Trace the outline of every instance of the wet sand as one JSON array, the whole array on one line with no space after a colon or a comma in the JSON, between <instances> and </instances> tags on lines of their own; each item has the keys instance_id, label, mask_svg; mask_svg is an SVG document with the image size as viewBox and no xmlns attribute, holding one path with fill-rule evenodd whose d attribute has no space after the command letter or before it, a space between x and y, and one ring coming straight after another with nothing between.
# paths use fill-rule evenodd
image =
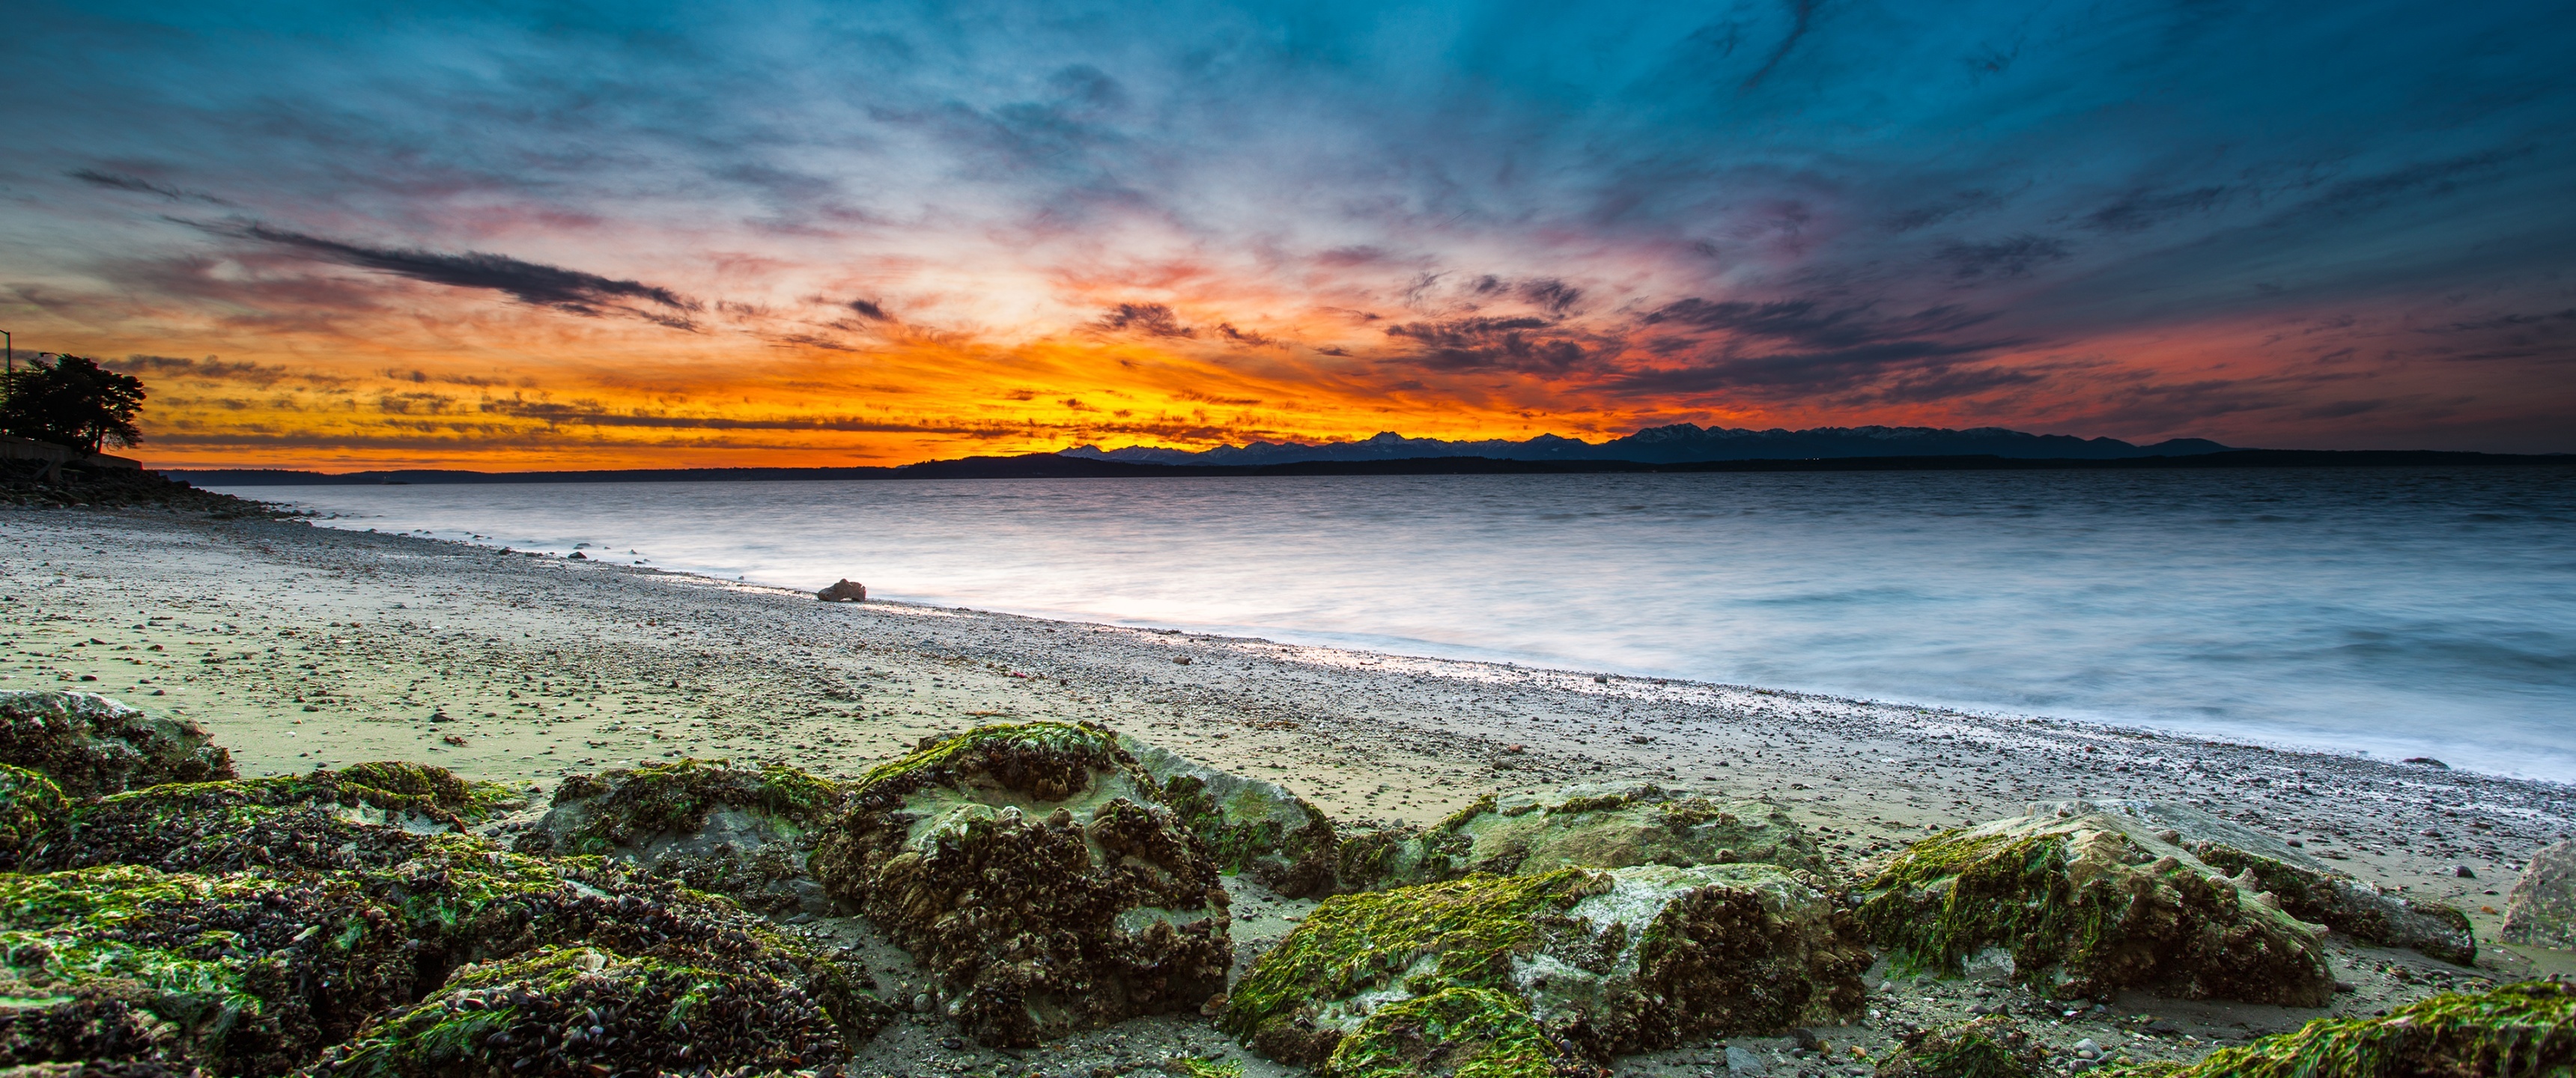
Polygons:
<instances>
[{"instance_id":1,"label":"wet sand","mask_svg":"<svg viewBox=\"0 0 2576 1078\"><path fill-rule=\"evenodd\" d=\"M2576 787L2027 716L1980 714L1699 683L1387 655L889 603L825 604L803 591L265 519L218 521L139 510L0 510L0 688L80 688L203 723L249 776L376 759L416 759L549 792L562 775L683 755L781 763L852 777L925 735L1026 718L1096 720L1218 767L1286 784L1347 824L1434 820L1481 794L1583 781L1641 780L1778 800L1849 869L1934 829L2018 814L2024 802L2072 797L2177 799L2297 840L2359 876L2464 907L2479 930L2490 978L2576 968L2567 956L2486 945L2514 872L2534 848L2576 834ZM2344 1006L2407 997L2415 981L2362 984ZM2353 978L2398 959L2352 951Z\"/></svg>"}]
</instances>

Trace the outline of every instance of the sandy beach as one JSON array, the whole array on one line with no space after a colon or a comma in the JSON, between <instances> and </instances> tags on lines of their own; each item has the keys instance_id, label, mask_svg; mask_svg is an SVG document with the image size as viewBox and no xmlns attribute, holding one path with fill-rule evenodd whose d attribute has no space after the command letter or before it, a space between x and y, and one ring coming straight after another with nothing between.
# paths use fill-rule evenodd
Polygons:
<instances>
[{"instance_id":1,"label":"sandy beach","mask_svg":"<svg viewBox=\"0 0 2576 1078\"><path fill-rule=\"evenodd\" d=\"M2490 944L2503 891L2534 848L2576 834L2576 789L2442 768L2020 716L1975 714L1708 684L1385 655L888 603L826 604L801 591L286 521L208 519L137 511L0 511L0 689L82 688L203 724L249 776L404 758L549 793L563 776L669 757L728 757L851 777L928 735L1004 720L1082 719L1105 723L1210 765L1287 785L1348 826L1433 821L1482 794L1630 780L1773 799L1815 834L1845 872L1930 831L2017 814L2026 802L2074 797L2179 800L2293 840L2361 877L2464 908L2480 932L2483 970L2434 973L2499 978L2574 969L2567 956ZM2357 986L2336 1007L2365 1010L2418 992L2429 958L2349 946L2337 950L2338 974ZM2213 1023L2264 1033L2321 1012L2199 1005ZM1238 907L1238 939L1285 931L1299 904L1253 897ZM1631 1062L1642 1073L1700 1073L1686 1048ZM1146 1039L1210 1040L1206 1026L1164 1022Z\"/></svg>"}]
</instances>

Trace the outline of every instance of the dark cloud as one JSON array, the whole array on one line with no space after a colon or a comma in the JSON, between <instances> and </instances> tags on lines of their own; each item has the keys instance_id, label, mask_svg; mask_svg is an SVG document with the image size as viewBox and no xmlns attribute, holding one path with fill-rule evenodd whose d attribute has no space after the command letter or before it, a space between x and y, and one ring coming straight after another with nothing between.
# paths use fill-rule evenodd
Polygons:
<instances>
[{"instance_id":1,"label":"dark cloud","mask_svg":"<svg viewBox=\"0 0 2576 1078\"><path fill-rule=\"evenodd\" d=\"M2192 213L2206 212L2219 207L2229 194L2227 187L2207 186L2174 192L2134 192L2084 217L2084 226L2097 231L2119 233L2141 231L2171 218Z\"/></svg>"},{"instance_id":2,"label":"dark cloud","mask_svg":"<svg viewBox=\"0 0 2576 1078\"><path fill-rule=\"evenodd\" d=\"M1996 314L1975 312L1956 305L1935 306L1899 317L1878 317L1867 307L1851 306L1829 307L1818 301L1805 299L1764 302L1707 300L1692 298L1671 303L1643 317L1646 325L1678 325L1776 340L1811 349L1845 349L1873 343L1955 332L1992 320Z\"/></svg>"},{"instance_id":3,"label":"dark cloud","mask_svg":"<svg viewBox=\"0 0 2576 1078\"><path fill-rule=\"evenodd\" d=\"M2032 234L2024 234L2001 240L1983 243L1952 241L1942 244L1936 256L1949 265L1949 274L1956 281L2026 277L2037 267L2068 258L2072 253L2068 245L2059 240Z\"/></svg>"},{"instance_id":4,"label":"dark cloud","mask_svg":"<svg viewBox=\"0 0 2576 1078\"><path fill-rule=\"evenodd\" d=\"M1792 21L1790 29L1763 64L1743 81L1740 90L1751 90L1774 70L1809 31L1817 0L1783 0Z\"/></svg>"},{"instance_id":5,"label":"dark cloud","mask_svg":"<svg viewBox=\"0 0 2576 1078\"><path fill-rule=\"evenodd\" d=\"M862 299L854 299L847 302L846 306L851 310L872 321L884 322L892 320L878 302Z\"/></svg>"},{"instance_id":6,"label":"dark cloud","mask_svg":"<svg viewBox=\"0 0 2576 1078\"><path fill-rule=\"evenodd\" d=\"M1238 343L1256 346L1267 346L1277 343L1273 339L1254 331L1239 330L1230 323L1221 323L1215 328L1225 339Z\"/></svg>"},{"instance_id":7,"label":"dark cloud","mask_svg":"<svg viewBox=\"0 0 2576 1078\"><path fill-rule=\"evenodd\" d=\"M1115 331L1130 331L1156 337L1185 338L1196 336L1196 329L1180 324L1173 310L1165 304L1120 304L1105 313L1096 324L1102 328Z\"/></svg>"},{"instance_id":8,"label":"dark cloud","mask_svg":"<svg viewBox=\"0 0 2576 1078\"><path fill-rule=\"evenodd\" d=\"M1562 315L1582 297L1582 291L1559 280L1551 278L1524 282L1519 290L1522 299L1531 304L1557 314Z\"/></svg>"},{"instance_id":9,"label":"dark cloud","mask_svg":"<svg viewBox=\"0 0 2576 1078\"><path fill-rule=\"evenodd\" d=\"M1890 231L1904 233L2001 207L2004 199L1984 189L1959 192L1943 200L1902 211L1888 219L1887 226Z\"/></svg>"},{"instance_id":10,"label":"dark cloud","mask_svg":"<svg viewBox=\"0 0 2576 1078\"><path fill-rule=\"evenodd\" d=\"M1634 371L1609 380L1607 388L1626 395L1691 395L1730 391L1770 400L1816 397L1915 402L1969 395L2005 386L2032 384L2044 380L2041 374L1978 364L2010 341L1895 340L1829 351L1796 351L1757 355L1716 353L1685 366Z\"/></svg>"},{"instance_id":11,"label":"dark cloud","mask_svg":"<svg viewBox=\"0 0 2576 1078\"><path fill-rule=\"evenodd\" d=\"M424 250L369 247L256 225L201 226L209 231L289 248L341 263L441 285L499 291L525 303L592 317L618 311L678 329L695 329L685 316L635 306L626 301L642 300L671 312L702 311L702 303L661 287L480 252L449 254Z\"/></svg>"},{"instance_id":12,"label":"dark cloud","mask_svg":"<svg viewBox=\"0 0 2576 1078\"><path fill-rule=\"evenodd\" d=\"M1542 332L1556 325L1549 320L1531 317L1479 317L1444 321L1404 323L1388 327L1384 332L1390 337L1414 342L1418 349L1409 357L1412 362L1442 370L1472 370L1493 369L1540 373L1565 372L1583 361L1588 354L1584 345L1561 334Z\"/></svg>"},{"instance_id":13,"label":"dark cloud","mask_svg":"<svg viewBox=\"0 0 2576 1078\"><path fill-rule=\"evenodd\" d=\"M139 177L87 168L71 170L66 175L92 185L117 190L151 194L173 201L193 201L226 206L235 204L212 195L155 183Z\"/></svg>"}]
</instances>

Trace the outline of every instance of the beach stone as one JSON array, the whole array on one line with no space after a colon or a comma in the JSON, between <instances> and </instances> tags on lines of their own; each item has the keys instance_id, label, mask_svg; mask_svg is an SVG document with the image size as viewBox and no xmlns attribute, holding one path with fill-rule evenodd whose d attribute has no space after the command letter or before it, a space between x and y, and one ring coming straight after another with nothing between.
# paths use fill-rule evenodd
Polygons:
<instances>
[{"instance_id":1,"label":"beach stone","mask_svg":"<svg viewBox=\"0 0 2576 1078\"><path fill-rule=\"evenodd\" d=\"M1110 731L1095 724L1037 723L986 726L946 739L925 738L915 752L871 771L851 786L843 813L826 827L810 864L831 897L854 904L929 971L947 1009L969 1034L989 1045L1021 1046L1142 1015L1195 1010L1224 988L1232 954L1228 900L1214 856L1158 795L1158 785Z\"/></svg>"},{"instance_id":2,"label":"beach stone","mask_svg":"<svg viewBox=\"0 0 2576 1078\"><path fill-rule=\"evenodd\" d=\"M2498 938L2505 942L2563 950L2576 950L2576 840L2559 842L2535 852L2506 897L2504 920Z\"/></svg>"},{"instance_id":3,"label":"beach stone","mask_svg":"<svg viewBox=\"0 0 2576 1078\"><path fill-rule=\"evenodd\" d=\"M1236 983L1218 1024L1276 1060L1319 1067L1325 1075L1578 1072L1621 1053L1655 1049L1710 1035L1773 1033L1809 1020L1838 1024L1863 1006L1870 955L1846 930L1833 898L1803 874L1760 863L1682 867L1651 865L1604 871L1572 868L1531 876L1474 875L1456 881L1328 898Z\"/></svg>"},{"instance_id":4,"label":"beach stone","mask_svg":"<svg viewBox=\"0 0 2576 1078\"><path fill-rule=\"evenodd\" d=\"M1120 743L1157 783L1159 797L1203 840L1225 874L1245 874L1278 894L1294 898L1318 897L1336 891L1339 842L1333 822L1322 811L1284 787L1212 768L1131 737L1121 736Z\"/></svg>"},{"instance_id":5,"label":"beach stone","mask_svg":"<svg viewBox=\"0 0 2576 1078\"><path fill-rule=\"evenodd\" d=\"M49 776L67 798L91 797L166 782L192 782L232 778L234 773L228 752L211 744L203 729L194 724L152 715L93 693L61 691L0 691L0 761Z\"/></svg>"},{"instance_id":6,"label":"beach stone","mask_svg":"<svg viewBox=\"0 0 2576 1078\"><path fill-rule=\"evenodd\" d=\"M1879 1063L1875 1073L1881 1078L2029 1078L2044 1073L2045 1051L2019 1023L2007 1016L1995 1015L1907 1033L1900 1038L1900 1048Z\"/></svg>"},{"instance_id":7,"label":"beach stone","mask_svg":"<svg viewBox=\"0 0 2576 1078\"><path fill-rule=\"evenodd\" d=\"M1973 967L1999 965L2011 978L2057 998L2102 997L2130 987L2183 998L2215 998L2291 1006L2322 1006L2332 998L2334 981L2321 942L2324 927L2299 921L2180 847L2158 837L2139 818L2100 812L2058 814L2053 810L1929 837L1896 854L1866 887L1857 917L1900 968L1960 977Z\"/></svg>"},{"instance_id":8,"label":"beach stone","mask_svg":"<svg viewBox=\"0 0 2576 1078\"><path fill-rule=\"evenodd\" d=\"M636 957L597 947L572 947L459 969L427 999L368 1023L350 1043L332 1048L324 1058L332 1072L417 1078L466 1074L566 1073L619 1074L787 1073L845 1055L848 1050L828 1013L796 984L757 969L714 970L657 958Z\"/></svg>"},{"instance_id":9,"label":"beach stone","mask_svg":"<svg viewBox=\"0 0 2576 1078\"><path fill-rule=\"evenodd\" d=\"M1477 872L1530 875L1571 867L1614 868L1653 864L1765 863L1826 877L1831 871L1812 839L1776 804L1760 800L1715 798L1644 784L1585 784L1539 793L1487 795L1427 829L1392 829L1356 839L1341 861L1343 887L1359 890L1437 882Z\"/></svg>"},{"instance_id":10,"label":"beach stone","mask_svg":"<svg viewBox=\"0 0 2576 1078\"><path fill-rule=\"evenodd\" d=\"M864 584L843 579L815 593L819 600L827 602L866 602L867 594Z\"/></svg>"},{"instance_id":11,"label":"beach stone","mask_svg":"<svg viewBox=\"0 0 2576 1078\"><path fill-rule=\"evenodd\" d=\"M2174 836L2168 840L2193 852L2199 859L2233 878L2251 873L2248 890L2274 895L2284 911L2303 921L2322 924L2369 944L2406 948L2459 965L2473 965L2477 954L2474 932L2465 912L2438 901L2413 897L2359 879L2271 836L2188 805L2144 800L2081 800L2036 803L2031 814L2102 812L2137 820Z\"/></svg>"},{"instance_id":12,"label":"beach stone","mask_svg":"<svg viewBox=\"0 0 2576 1078\"><path fill-rule=\"evenodd\" d=\"M2560 1075L2576 1070L2576 984L2536 979L2477 993L2446 993L2369 1016L2326 1017L2312 1020L2296 1031L2264 1037L2244 1046L2221 1049L2188 1066L2153 1071L2162 1078L2299 1078L2353 1075L2379 1076Z\"/></svg>"},{"instance_id":13,"label":"beach stone","mask_svg":"<svg viewBox=\"0 0 2576 1078\"><path fill-rule=\"evenodd\" d=\"M1730 1078L1767 1078L1769 1071L1768 1066L1759 1055L1738 1046L1728 1046L1725 1051L1725 1062Z\"/></svg>"},{"instance_id":14,"label":"beach stone","mask_svg":"<svg viewBox=\"0 0 2576 1078\"><path fill-rule=\"evenodd\" d=\"M545 815L513 841L513 849L528 854L602 855L626 861L699 890L725 894L765 912L832 912L822 889L807 872L818 829L832 818L841 792L837 783L788 766L734 767L727 759L685 759L563 779Z\"/></svg>"}]
</instances>

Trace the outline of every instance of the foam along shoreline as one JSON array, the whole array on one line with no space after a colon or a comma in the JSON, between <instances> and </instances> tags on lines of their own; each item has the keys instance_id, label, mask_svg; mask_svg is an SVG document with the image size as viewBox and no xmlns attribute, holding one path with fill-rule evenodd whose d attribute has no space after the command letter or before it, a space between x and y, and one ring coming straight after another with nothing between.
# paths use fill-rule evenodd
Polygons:
<instances>
[{"instance_id":1,"label":"foam along shoreline","mask_svg":"<svg viewBox=\"0 0 2576 1078\"><path fill-rule=\"evenodd\" d=\"M1002 719L1099 720L1226 770L1283 781L1340 820L1430 822L1482 795L1612 778L1645 779L1778 798L1840 858L1863 859L1927 831L2014 814L2027 802L2073 797L2180 800L2229 817L2247 816L2366 877L2460 904L2491 933L2497 891L2532 849L2576 830L2576 789L2562 785L2052 719L1968 713L1729 686L1363 652L891 603L821 604L803 592L625 566L513 555L451 542L256 520L214 521L136 512L12 513L5 521L15 551L0 585L11 628L0 678L10 688L93 688L205 723L253 775L371 759L427 759L479 779L540 785L623 762L723 755L849 776L926 736Z\"/></svg>"}]
</instances>

